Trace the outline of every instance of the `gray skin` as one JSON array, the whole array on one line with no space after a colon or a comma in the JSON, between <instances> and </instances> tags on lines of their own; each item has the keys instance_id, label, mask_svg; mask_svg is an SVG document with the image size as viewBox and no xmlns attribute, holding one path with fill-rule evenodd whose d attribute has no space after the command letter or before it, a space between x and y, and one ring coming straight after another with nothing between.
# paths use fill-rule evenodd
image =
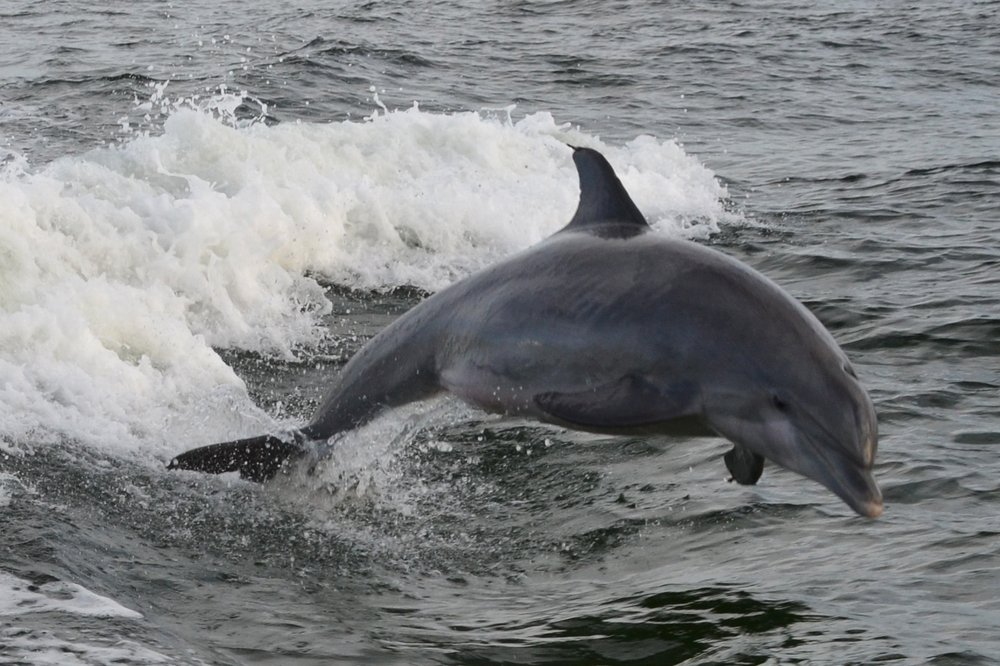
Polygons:
<instances>
[{"instance_id":1,"label":"gray skin","mask_svg":"<svg viewBox=\"0 0 1000 666\"><path fill-rule=\"evenodd\" d=\"M264 480L287 462L338 433L364 424L385 410L446 391L485 411L525 417L574 429L612 434L721 435L735 444L724 460L736 481L756 484L766 459L822 483L862 516L876 517L883 512L882 495L871 473L877 445L877 425L873 404L835 340L807 309L757 271L710 248L653 234L604 157L591 149L575 149L573 157L580 175L581 200L570 224L543 242L431 296L381 331L346 364L308 425L286 436L267 435L195 449L173 459L170 467L215 472L239 470L247 479Z\"/></svg>"}]
</instances>

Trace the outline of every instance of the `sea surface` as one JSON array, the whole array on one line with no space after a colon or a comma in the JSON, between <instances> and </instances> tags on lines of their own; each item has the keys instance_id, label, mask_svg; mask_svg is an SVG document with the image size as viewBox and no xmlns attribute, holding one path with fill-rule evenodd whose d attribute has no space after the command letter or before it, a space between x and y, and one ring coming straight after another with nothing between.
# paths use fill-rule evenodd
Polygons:
<instances>
[{"instance_id":1,"label":"sea surface","mask_svg":"<svg viewBox=\"0 0 1000 666\"><path fill-rule=\"evenodd\" d=\"M999 664L1000 656L1000 8L999 2L569 1L338 2L1 0L0 5L0 664ZM398 410L342 438L329 461L264 485L164 468L184 449L303 423L342 364L375 332L430 293L548 236L572 216L579 190L568 144L596 147L607 155L658 233L704 242L763 271L813 310L843 346L876 404L881 434L876 473L887 503L883 517L867 521L812 481L770 466L756 487L726 483L723 440L603 437L484 414L447 398Z\"/></svg>"}]
</instances>

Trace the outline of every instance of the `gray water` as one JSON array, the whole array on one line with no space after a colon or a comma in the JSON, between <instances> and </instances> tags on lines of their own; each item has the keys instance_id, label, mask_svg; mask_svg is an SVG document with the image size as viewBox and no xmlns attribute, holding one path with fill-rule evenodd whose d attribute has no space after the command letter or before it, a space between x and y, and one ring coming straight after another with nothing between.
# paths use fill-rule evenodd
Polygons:
<instances>
[{"instance_id":1,"label":"gray water","mask_svg":"<svg viewBox=\"0 0 1000 666\"><path fill-rule=\"evenodd\" d=\"M995 2L913 3L673 2L325 3L35 3L10 0L0 5L0 160L24 169L7 180L15 186L89 151L112 151L160 134L175 108L142 102L239 92L241 127L361 122L375 110L418 106L426 115L513 108L514 120L542 111L614 146L644 134L676 141L727 186L729 218L705 241L767 274L810 307L844 347L876 403L881 436L876 471L887 509L879 520L863 520L812 482L770 466L752 489L726 484L722 441L596 437L492 417L446 402L415 408L352 441L352 473L333 488L295 477L265 487L163 470L171 449L143 448L157 424L125 453L72 423L50 431L32 405L7 399L0 421L0 576L0 595L0 660L4 663L372 663L515 664L1000 663L1000 230L996 211L1000 198L1000 5ZM345 280L321 280L332 308L320 320L331 333L286 355L217 345L216 352L246 383L250 398L269 413L303 419L321 397L326 378L368 337L425 294L404 283L374 292ZM84 595L73 584L104 598L85 613L72 605ZM0 222L16 229L18 202L9 198ZM0 279L0 306L14 312L3 290L18 287ZM177 441L173 453L204 442ZM0 389L17 385L0 374Z\"/></svg>"}]
</instances>

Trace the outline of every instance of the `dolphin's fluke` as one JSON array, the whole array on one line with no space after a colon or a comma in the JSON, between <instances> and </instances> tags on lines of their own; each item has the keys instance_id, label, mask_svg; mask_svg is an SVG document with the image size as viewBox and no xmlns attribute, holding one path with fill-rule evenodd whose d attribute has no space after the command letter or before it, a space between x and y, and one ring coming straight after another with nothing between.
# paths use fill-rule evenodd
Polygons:
<instances>
[{"instance_id":1,"label":"dolphin's fluke","mask_svg":"<svg viewBox=\"0 0 1000 666\"><path fill-rule=\"evenodd\" d=\"M606 159L597 151L586 148L575 148L573 158L578 171L580 188L580 198L577 210L565 230L581 230L590 227L613 225L622 228L623 235L633 235L648 230L648 225L644 217L629 195Z\"/></svg>"},{"instance_id":2,"label":"dolphin's fluke","mask_svg":"<svg viewBox=\"0 0 1000 666\"><path fill-rule=\"evenodd\" d=\"M242 478L253 481L262 482L272 478L286 462L301 457L306 451L305 445L306 438L302 433L294 432L284 438L273 435L266 435L205 446L188 451L170 461L168 469L192 470L216 474L227 472L238 471Z\"/></svg>"}]
</instances>

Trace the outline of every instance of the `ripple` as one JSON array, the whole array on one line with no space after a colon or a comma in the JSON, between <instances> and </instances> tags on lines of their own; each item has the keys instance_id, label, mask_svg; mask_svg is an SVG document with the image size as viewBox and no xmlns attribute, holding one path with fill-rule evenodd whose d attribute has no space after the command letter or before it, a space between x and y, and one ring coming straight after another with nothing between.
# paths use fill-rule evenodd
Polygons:
<instances>
[{"instance_id":1,"label":"ripple","mask_svg":"<svg viewBox=\"0 0 1000 666\"><path fill-rule=\"evenodd\" d=\"M470 664L520 663L525 664L578 663L651 664L679 664L711 653L720 642L736 638L766 637L779 630L803 623L822 621L821 617L799 602L764 599L745 591L721 587L663 590L647 595L617 598L604 602L592 612L567 616L564 612L551 621L490 625L490 633L504 635L489 646L476 641L464 645L457 663ZM728 654L729 663L755 662L756 648L746 653ZM481 634L485 628L479 625L451 626L459 633L474 632Z\"/></svg>"}]
</instances>

